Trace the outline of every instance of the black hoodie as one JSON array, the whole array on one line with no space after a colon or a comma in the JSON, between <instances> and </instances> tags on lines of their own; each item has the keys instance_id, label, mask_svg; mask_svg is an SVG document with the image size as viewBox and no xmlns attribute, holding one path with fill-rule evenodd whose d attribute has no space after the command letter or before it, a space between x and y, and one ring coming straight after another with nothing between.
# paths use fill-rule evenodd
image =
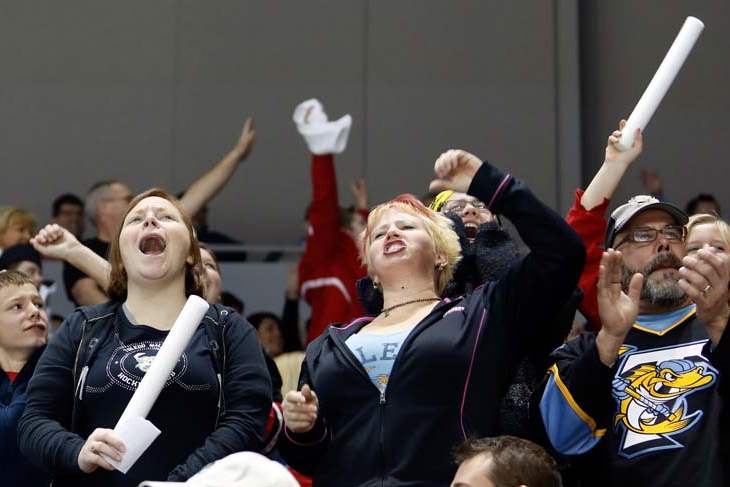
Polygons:
<instances>
[{"instance_id":1,"label":"black hoodie","mask_svg":"<svg viewBox=\"0 0 730 487\"><path fill-rule=\"evenodd\" d=\"M556 313L572 294L582 270L585 254L582 242L562 218L539 201L525 185L485 163L478 171L468 193L491 204L490 210L506 215L512 221L531 250L530 254L513 262L502 279L477 288L472 294L454 300L444 299L411 332L403 344L394 363L387 389L383 394L372 384L361 364L345 344L347 338L361 329L371 318L360 319L343 328L332 327L308 347L299 383L308 383L318 393L320 410L314 429L304 435L286 430L280 441L280 449L285 459L302 472L314 475L316 486L448 486L456 470L450 451L467 437L492 435L498 432L500 401L515 370L541 328L547 325L542 318Z\"/></svg>"}]
</instances>

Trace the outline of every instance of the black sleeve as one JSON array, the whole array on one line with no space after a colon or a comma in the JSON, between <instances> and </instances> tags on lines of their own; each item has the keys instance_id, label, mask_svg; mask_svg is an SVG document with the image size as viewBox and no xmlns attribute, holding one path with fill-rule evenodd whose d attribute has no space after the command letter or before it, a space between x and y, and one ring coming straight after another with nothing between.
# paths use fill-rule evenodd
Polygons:
<instances>
[{"instance_id":1,"label":"black sleeve","mask_svg":"<svg viewBox=\"0 0 730 487\"><path fill-rule=\"evenodd\" d=\"M719 449L721 456L724 460L724 469L726 478L730 478L730 370L730 333L728 331L729 321L724 331L717 346L713 348L712 343L709 339L702 354L709 358L711 363L719 372L719 380L717 389L721 399L723 406L721 410L718 427L720 432L720 442Z\"/></svg>"},{"instance_id":2,"label":"black sleeve","mask_svg":"<svg viewBox=\"0 0 730 487\"><path fill-rule=\"evenodd\" d=\"M718 391L723 400L723 404L730 404L730 369L730 333L727 328L730 327L730 323L728 323L717 346L713 350L712 343L709 339L703 353L709 358L711 363L719 372Z\"/></svg>"},{"instance_id":3,"label":"black sleeve","mask_svg":"<svg viewBox=\"0 0 730 487\"><path fill-rule=\"evenodd\" d=\"M22 454L35 464L41 466L54 474L81 474L77 461L79 453L85 441L81 436L69 431L73 406L74 390L73 370L76 353L80 339L80 324L83 317L79 312L75 312L61 326L41 356L27 390L27 403L18 428L18 442Z\"/></svg>"},{"instance_id":4,"label":"black sleeve","mask_svg":"<svg viewBox=\"0 0 730 487\"><path fill-rule=\"evenodd\" d=\"M468 193L486 203L492 212L506 216L511 221L530 250L529 254L515 261L504 276L496 284L489 303L491 324L498 320L499 326L506 327L505 339L512 343L525 344L526 350L535 336L544 335L538 327L550 325L551 321L570 299L577 285L585 260L585 249L579 237L563 218L540 201L523 182L503 173L485 162L478 171L469 188Z\"/></svg>"},{"instance_id":5,"label":"black sleeve","mask_svg":"<svg viewBox=\"0 0 730 487\"><path fill-rule=\"evenodd\" d=\"M68 299L78 305L73 296L72 291L73 286L81 279L90 277L75 267L69 264L64 262L63 269L63 279ZM108 261L109 259L108 255L110 245L96 238L91 238L82 241L82 244L86 246L95 253ZM101 292L105 292L104 290L100 288Z\"/></svg>"},{"instance_id":6,"label":"black sleeve","mask_svg":"<svg viewBox=\"0 0 730 487\"><path fill-rule=\"evenodd\" d=\"M314 476L329 444L330 434L323 418L320 413L312 430L306 433L294 433L285 426L277 444L279 451L288 464L301 473L310 476ZM308 359L305 357L300 374L298 390L306 384L313 385L310 377ZM320 337L310 344L306 353L311 353L312 348L316 346L322 338Z\"/></svg>"},{"instance_id":7,"label":"black sleeve","mask_svg":"<svg viewBox=\"0 0 730 487\"><path fill-rule=\"evenodd\" d=\"M212 432L203 445L190 455L183 464L175 468L168 477L168 481L184 481L199 471L205 466L232 453L243 451L257 451L261 450L266 422L272 405L271 390L271 382L261 347L254 328L236 313L232 313L226 331L224 344L227 348L227 361L224 373L224 410L216 430Z\"/></svg>"},{"instance_id":8,"label":"black sleeve","mask_svg":"<svg viewBox=\"0 0 730 487\"><path fill-rule=\"evenodd\" d=\"M544 429L553 447L561 454L574 455L585 453L594 447L601 439L610 425L615 408L612 393L614 369L601 363L596 345L596 335L592 333L584 333L555 350L551 356L552 365L542 385L535 392L533 406L540 409L533 410L533 415L541 418Z\"/></svg>"},{"instance_id":9,"label":"black sleeve","mask_svg":"<svg viewBox=\"0 0 730 487\"><path fill-rule=\"evenodd\" d=\"M264 356L268 372L271 380L272 386L272 398L274 402L280 402L283 400L281 390L283 382L280 373L276 364L274 360L269 356L265 352L262 345L262 352Z\"/></svg>"},{"instance_id":10,"label":"black sleeve","mask_svg":"<svg viewBox=\"0 0 730 487\"><path fill-rule=\"evenodd\" d=\"M90 277L85 274L75 267L65 262L64 261L63 268L63 280L68 300L76 304L72 291L73 286L82 278Z\"/></svg>"}]
</instances>

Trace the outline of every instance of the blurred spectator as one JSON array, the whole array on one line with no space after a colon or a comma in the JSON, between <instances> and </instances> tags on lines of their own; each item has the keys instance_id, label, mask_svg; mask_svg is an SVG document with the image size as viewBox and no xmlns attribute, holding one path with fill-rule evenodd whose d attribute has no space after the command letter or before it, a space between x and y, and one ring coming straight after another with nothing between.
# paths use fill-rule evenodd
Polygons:
<instances>
[{"instance_id":1,"label":"blurred spectator","mask_svg":"<svg viewBox=\"0 0 730 487\"><path fill-rule=\"evenodd\" d=\"M96 231L96 235L81 242L87 247L107 260L111 241L121 223L123 215L133 195L129 187L120 181L112 180L96 182L86 195L85 210L86 214ZM99 304L108 300L106 293L95 281L75 267L65 263L63 273L64 282L68 298L76 304L81 306Z\"/></svg>"},{"instance_id":2,"label":"blurred spectator","mask_svg":"<svg viewBox=\"0 0 730 487\"><path fill-rule=\"evenodd\" d=\"M363 314L363 310L357 298L356 281L367 274L360 260L357 240L363 229L367 215L367 191L363 181L359 181L350 187L357 201L357 209L341 210L339 206L333 154L343 152L346 146L352 118L347 115L336 121L329 122L320 102L313 99L304 102L296 107L293 118L312 155L311 168L312 202L307 213L309 225L305 252L299 263L299 285L302 298L311 306L311 316L307 341L310 342L320 335L331 323L343 323Z\"/></svg>"},{"instance_id":3,"label":"blurred spectator","mask_svg":"<svg viewBox=\"0 0 730 487\"><path fill-rule=\"evenodd\" d=\"M57 197L54 201L52 207L52 222L60 225L68 230L79 239L83 238L84 228L84 202L76 195L70 193L66 193Z\"/></svg>"},{"instance_id":4,"label":"blurred spectator","mask_svg":"<svg viewBox=\"0 0 730 487\"><path fill-rule=\"evenodd\" d=\"M201 242L212 244L222 243L223 244L236 244L241 242L229 236L215 230L210 229L208 222L208 208L207 204L202 206L200 210L193 215L192 214L192 219L196 234Z\"/></svg>"},{"instance_id":5,"label":"blurred spectator","mask_svg":"<svg viewBox=\"0 0 730 487\"><path fill-rule=\"evenodd\" d=\"M28 243L30 239L35 232L36 226L36 221L32 214L24 209L13 207L2 207L0 210L0 255L7 248L17 244Z\"/></svg>"},{"instance_id":6,"label":"blurred spectator","mask_svg":"<svg viewBox=\"0 0 730 487\"><path fill-rule=\"evenodd\" d=\"M0 259L0 270L15 270L22 273L31 279L36 289L40 289L43 282L41 256L30 244L26 243L6 248Z\"/></svg>"},{"instance_id":7,"label":"blurred spectator","mask_svg":"<svg viewBox=\"0 0 730 487\"><path fill-rule=\"evenodd\" d=\"M94 184L86 197L85 212L97 231L95 236L83 241L84 245L106 259L110 243L115 234L132 195L130 188L125 184L116 180L107 180ZM188 214L195 214L212 198L217 194L230 179L240 163L250 154L255 138L255 132L251 118L245 121L240 137L234 146L216 165L193 182L178 201ZM104 291L93 279L68 263L64 268L64 281L69 299L78 305L92 305L107 301L108 297Z\"/></svg>"},{"instance_id":8,"label":"blurred spectator","mask_svg":"<svg viewBox=\"0 0 730 487\"><path fill-rule=\"evenodd\" d=\"M457 448L455 452L456 463L460 465L450 487L559 487L563 484L555 460L539 446L529 441L511 436L501 436L492 438L469 439Z\"/></svg>"},{"instance_id":9,"label":"blurred spectator","mask_svg":"<svg viewBox=\"0 0 730 487\"><path fill-rule=\"evenodd\" d=\"M41 254L30 244L19 244L6 249L0 257L0 270L15 270L20 272L29 277L38 290L44 303L47 315L51 312L49 304L49 298L56 290L56 284L52 281L45 281L43 275Z\"/></svg>"},{"instance_id":10,"label":"blurred spectator","mask_svg":"<svg viewBox=\"0 0 730 487\"><path fill-rule=\"evenodd\" d=\"M197 212L191 216L196 233L201 243L214 244L242 244L242 242L215 230L210 229L208 222L208 205L206 204ZM216 260L241 262L247 260L247 252L240 250L218 250L216 253ZM184 193L180 193L176 196L180 199L184 197Z\"/></svg>"},{"instance_id":11,"label":"blurred spectator","mask_svg":"<svg viewBox=\"0 0 730 487\"><path fill-rule=\"evenodd\" d=\"M652 169L642 169L641 174L641 179L644 190L644 194L648 194L662 201L664 200L663 186L662 181L657 171Z\"/></svg>"},{"instance_id":12,"label":"blurred spectator","mask_svg":"<svg viewBox=\"0 0 730 487\"><path fill-rule=\"evenodd\" d=\"M275 358L284 352L284 341L282 331L281 319L273 313L267 312L259 312L248 316L248 320L254 327L257 331L260 340L266 352L271 358Z\"/></svg>"},{"instance_id":13,"label":"blurred spectator","mask_svg":"<svg viewBox=\"0 0 730 487\"><path fill-rule=\"evenodd\" d=\"M707 193L700 193L689 201L686 206L686 212L689 217L696 214L708 214L717 216L721 216L721 210L720 205L716 198L712 195Z\"/></svg>"}]
</instances>

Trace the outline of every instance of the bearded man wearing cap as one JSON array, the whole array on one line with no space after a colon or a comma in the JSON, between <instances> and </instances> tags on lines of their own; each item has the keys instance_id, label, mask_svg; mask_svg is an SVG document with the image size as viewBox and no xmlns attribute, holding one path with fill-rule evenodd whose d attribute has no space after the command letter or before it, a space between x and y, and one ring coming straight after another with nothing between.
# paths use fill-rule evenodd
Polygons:
<instances>
[{"instance_id":1,"label":"bearded man wearing cap","mask_svg":"<svg viewBox=\"0 0 730 487\"><path fill-rule=\"evenodd\" d=\"M643 195L634 197L613 212L607 224L573 225L587 244L589 255L598 253L598 260L589 258L583 276L593 277L592 298L596 300L600 331L583 334L556 350L542 393L538 396L540 413L548 438L557 452L570 457L584 486L649 486L726 485L727 439L730 435L723 403L730 400L725 378L730 376L730 338L723 339L730 311L727 304L729 255L707 248L690 257L685 256L686 214L674 205ZM637 133L637 146L620 155L614 145L622 134L616 130L609 139L604 165L584 195L578 194L584 212L591 211L601 203L605 207L623 172L641 151L642 137ZM604 228L605 255L594 243ZM584 203L591 190L594 205ZM606 194L596 199L597 187ZM626 166L617 170L619 161Z\"/></svg>"}]
</instances>

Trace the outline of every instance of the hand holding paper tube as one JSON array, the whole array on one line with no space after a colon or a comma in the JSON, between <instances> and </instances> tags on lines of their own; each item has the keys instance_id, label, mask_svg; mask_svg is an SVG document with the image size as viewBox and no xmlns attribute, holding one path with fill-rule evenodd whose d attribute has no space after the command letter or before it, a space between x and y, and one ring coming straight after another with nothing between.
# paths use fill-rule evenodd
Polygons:
<instances>
[{"instance_id":1,"label":"hand holding paper tube","mask_svg":"<svg viewBox=\"0 0 730 487\"><path fill-rule=\"evenodd\" d=\"M179 359L189 343L209 307L209 303L197 296L191 295L184 306L146 374L143 378L120 418L114 430L127 446L127 450L122 461L118 462L107 458L107 461L125 474L153 441L160 432L152 423L144 419L150 411ZM124 425L129 423L134 424L133 428ZM145 437L147 441L140 441L141 437Z\"/></svg>"},{"instance_id":2,"label":"hand holding paper tube","mask_svg":"<svg viewBox=\"0 0 730 487\"><path fill-rule=\"evenodd\" d=\"M695 17L687 17L687 18L675 40L630 116L622 132L623 134L617 145L620 150L626 150L632 146L636 129L639 128L643 131L651 119L658 106L667 92L696 42L704 27L703 23Z\"/></svg>"}]
</instances>

